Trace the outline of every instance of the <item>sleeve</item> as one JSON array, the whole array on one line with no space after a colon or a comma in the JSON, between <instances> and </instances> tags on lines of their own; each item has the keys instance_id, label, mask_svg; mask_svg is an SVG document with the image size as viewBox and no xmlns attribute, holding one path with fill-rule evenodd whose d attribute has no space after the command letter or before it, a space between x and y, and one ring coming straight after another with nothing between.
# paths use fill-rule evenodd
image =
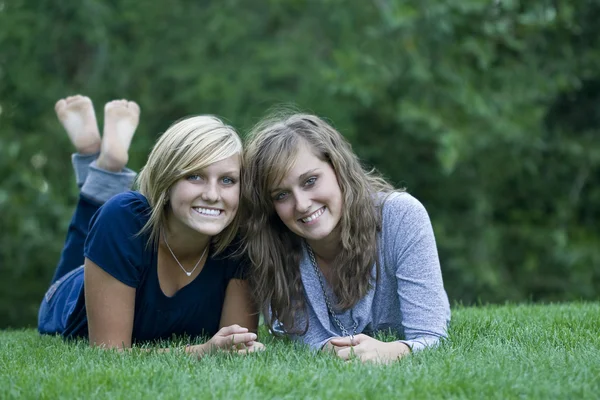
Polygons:
<instances>
[{"instance_id":1,"label":"sleeve","mask_svg":"<svg viewBox=\"0 0 600 400\"><path fill-rule=\"evenodd\" d=\"M405 340L401 341L415 351L437 344L441 338L447 337L447 328L450 318L450 309L448 299L443 284L440 264L432 226L427 212L422 204L415 198L407 194L403 194L389 200L388 219L391 224L388 237L393 241L392 252L388 254L395 263L395 267L397 283L397 294L399 298L402 325L404 330Z\"/></svg>"},{"instance_id":2,"label":"sleeve","mask_svg":"<svg viewBox=\"0 0 600 400\"><path fill-rule=\"evenodd\" d=\"M242 251L242 243L240 238L236 237L228 247L224 250L222 254L217 255L216 258L225 260L225 266L226 270L225 275L226 280L237 279L246 280L250 269L250 261L248 255Z\"/></svg>"},{"instance_id":3,"label":"sleeve","mask_svg":"<svg viewBox=\"0 0 600 400\"><path fill-rule=\"evenodd\" d=\"M143 257L148 235L138 235L145 223L150 209L145 199L141 194L133 192L126 192L113 197L97 211L90 222L89 230L84 247L84 256L92 261L105 271L116 279L129 286L134 288L138 287L143 271Z\"/></svg>"},{"instance_id":4,"label":"sleeve","mask_svg":"<svg viewBox=\"0 0 600 400\"><path fill-rule=\"evenodd\" d=\"M304 335L293 334L289 336L294 340L300 341L309 346L311 350L321 350L328 341L334 337L339 336L325 328L312 309L307 303L306 305L307 309L307 313L306 317L308 317L309 328ZM300 314L295 322L297 328L303 328L305 325L305 318L300 318Z\"/></svg>"},{"instance_id":5,"label":"sleeve","mask_svg":"<svg viewBox=\"0 0 600 400\"><path fill-rule=\"evenodd\" d=\"M231 258L228 262L227 271L227 280L234 279L246 280L249 268L249 259L244 255L242 256L235 256Z\"/></svg>"}]
</instances>

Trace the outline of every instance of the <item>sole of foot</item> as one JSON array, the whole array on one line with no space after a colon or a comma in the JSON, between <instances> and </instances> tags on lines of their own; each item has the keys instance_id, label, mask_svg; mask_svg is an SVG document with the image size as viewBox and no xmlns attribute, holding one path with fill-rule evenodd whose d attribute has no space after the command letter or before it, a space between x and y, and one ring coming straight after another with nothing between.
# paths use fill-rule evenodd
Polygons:
<instances>
[{"instance_id":1,"label":"sole of foot","mask_svg":"<svg viewBox=\"0 0 600 400\"><path fill-rule=\"evenodd\" d=\"M135 102L122 99L109 102L105 105L103 138L102 138L100 155L97 162L98 167L111 171L117 172L122 170L126 165L128 161L128 152L132 138L139 123L140 109Z\"/></svg>"},{"instance_id":2,"label":"sole of foot","mask_svg":"<svg viewBox=\"0 0 600 400\"><path fill-rule=\"evenodd\" d=\"M77 152L81 154L95 154L99 152L101 148L101 140L92 101L87 96L75 95L57 101L55 105L55 109L57 116L67 133Z\"/></svg>"}]
</instances>

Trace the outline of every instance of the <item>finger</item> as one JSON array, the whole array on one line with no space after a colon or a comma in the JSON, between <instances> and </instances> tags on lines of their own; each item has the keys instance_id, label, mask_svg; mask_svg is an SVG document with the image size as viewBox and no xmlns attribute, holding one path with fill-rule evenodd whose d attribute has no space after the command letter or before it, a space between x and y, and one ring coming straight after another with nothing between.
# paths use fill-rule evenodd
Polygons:
<instances>
[{"instance_id":1,"label":"finger","mask_svg":"<svg viewBox=\"0 0 600 400\"><path fill-rule=\"evenodd\" d=\"M222 336L228 336L234 334L243 333L248 332L248 329L240 326L236 324L230 326L224 327L219 330L218 334Z\"/></svg>"},{"instance_id":2,"label":"finger","mask_svg":"<svg viewBox=\"0 0 600 400\"><path fill-rule=\"evenodd\" d=\"M230 344L233 345L244 344L249 342L256 341L257 337L257 335L253 333L249 332L251 333L244 333L234 334L229 337Z\"/></svg>"},{"instance_id":3,"label":"finger","mask_svg":"<svg viewBox=\"0 0 600 400\"><path fill-rule=\"evenodd\" d=\"M248 347L244 349L239 349L235 351L234 352L238 354L245 354L259 352L264 351L265 349L264 345L260 344L261 343L256 343L254 346Z\"/></svg>"},{"instance_id":4,"label":"finger","mask_svg":"<svg viewBox=\"0 0 600 400\"><path fill-rule=\"evenodd\" d=\"M356 337L353 338L349 336L347 337L342 337L331 339L329 343L330 343L334 346L339 347L347 347L352 346L358 344L357 339Z\"/></svg>"},{"instance_id":5,"label":"finger","mask_svg":"<svg viewBox=\"0 0 600 400\"><path fill-rule=\"evenodd\" d=\"M321 351L329 351L333 350L335 346L331 343L331 340L338 338L336 337L332 337L334 338L330 338L321 348Z\"/></svg>"},{"instance_id":6,"label":"finger","mask_svg":"<svg viewBox=\"0 0 600 400\"><path fill-rule=\"evenodd\" d=\"M340 351L340 350L347 349L351 348L351 346L333 346L333 344L330 348L330 351L336 353Z\"/></svg>"},{"instance_id":7,"label":"finger","mask_svg":"<svg viewBox=\"0 0 600 400\"><path fill-rule=\"evenodd\" d=\"M239 349L231 352L233 353L241 355L245 355L247 354L256 352L256 350L252 348L247 348L243 349Z\"/></svg>"},{"instance_id":8,"label":"finger","mask_svg":"<svg viewBox=\"0 0 600 400\"><path fill-rule=\"evenodd\" d=\"M346 347L344 348L343 348L338 351L336 351L336 355L343 360L348 360L355 356L353 355L355 354L352 347Z\"/></svg>"}]
</instances>

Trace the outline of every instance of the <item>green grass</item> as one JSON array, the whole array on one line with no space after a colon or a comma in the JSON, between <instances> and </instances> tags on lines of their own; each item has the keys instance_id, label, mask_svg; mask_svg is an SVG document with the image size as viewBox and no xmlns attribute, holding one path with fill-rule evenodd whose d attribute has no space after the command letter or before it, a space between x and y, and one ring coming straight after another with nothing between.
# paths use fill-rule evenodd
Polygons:
<instances>
[{"instance_id":1,"label":"green grass","mask_svg":"<svg viewBox=\"0 0 600 400\"><path fill-rule=\"evenodd\" d=\"M267 337L261 338L269 345L266 352L242 357L222 354L207 357L199 361L180 353L162 354L137 351L127 354L89 348L83 343L66 343L55 337L40 337L34 330L0 331L0 398L119 398L131 400L141 398L278 398L369 399L478 398L600 399L600 303L573 303L553 305L522 305L490 306L454 309L449 341L435 349L414 354L390 366L365 365L355 362L345 363L328 354L314 354L300 346Z\"/></svg>"}]
</instances>

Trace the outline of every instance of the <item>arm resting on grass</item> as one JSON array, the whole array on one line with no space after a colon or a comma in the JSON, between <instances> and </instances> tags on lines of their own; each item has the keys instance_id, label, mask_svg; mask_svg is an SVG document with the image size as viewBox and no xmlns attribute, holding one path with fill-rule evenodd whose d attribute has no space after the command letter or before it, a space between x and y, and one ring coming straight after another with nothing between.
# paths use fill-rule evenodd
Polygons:
<instances>
[{"instance_id":1,"label":"arm resting on grass","mask_svg":"<svg viewBox=\"0 0 600 400\"><path fill-rule=\"evenodd\" d=\"M227 285L221 317L220 324L221 328L234 325L247 328L251 333L256 333L258 324L258 311L255 303L253 300L247 280L237 279L231 279ZM239 351L243 351L252 352L264 349L264 345L258 342L250 341L240 346Z\"/></svg>"},{"instance_id":2,"label":"arm resting on grass","mask_svg":"<svg viewBox=\"0 0 600 400\"><path fill-rule=\"evenodd\" d=\"M248 328L249 331L256 333L258 324L258 313L257 308L252 298L247 280L237 279L231 279L227 285L220 322L220 328L236 324Z\"/></svg>"},{"instance_id":3,"label":"arm resting on grass","mask_svg":"<svg viewBox=\"0 0 600 400\"><path fill-rule=\"evenodd\" d=\"M387 208L389 227L393 232L398 232L394 235L393 254L396 266L397 290L397 295L399 299L401 322L404 330L405 340L401 341L410 347L412 351L420 350L438 343L440 339L447 337L447 327L450 316L450 312L448 300L443 284L441 271L434 234L428 214L422 204L415 198L407 194L400 194L391 201Z\"/></svg>"},{"instance_id":4,"label":"arm resting on grass","mask_svg":"<svg viewBox=\"0 0 600 400\"><path fill-rule=\"evenodd\" d=\"M84 271L85 298L88 317L89 341L91 346L100 346L104 348L116 348L120 350L131 348L136 289L128 286L114 278L93 262L86 257ZM238 346L242 346L245 353L260 350L263 346L255 342L257 334L249 332L247 328L236 325L222 327L207 343L186 347L185 351L200 357L217 349L233 350L238 351ZM171 349L156 349L162 352L167 352Z\"/></svg>"},{"instance_id":5,"label":"arm resting on grass","mask_svg":"<svg viewBox=\"0 0 600 400\"><path fill-rule=\"evenodd\" d=\"M84 266L84 280L86 308L88 317L89 341L91 346L101 346L109 348L126 348L131 347L136 289L126 285L109 274L92 261L86 258Z\"/></svg>"}]
</instances>

